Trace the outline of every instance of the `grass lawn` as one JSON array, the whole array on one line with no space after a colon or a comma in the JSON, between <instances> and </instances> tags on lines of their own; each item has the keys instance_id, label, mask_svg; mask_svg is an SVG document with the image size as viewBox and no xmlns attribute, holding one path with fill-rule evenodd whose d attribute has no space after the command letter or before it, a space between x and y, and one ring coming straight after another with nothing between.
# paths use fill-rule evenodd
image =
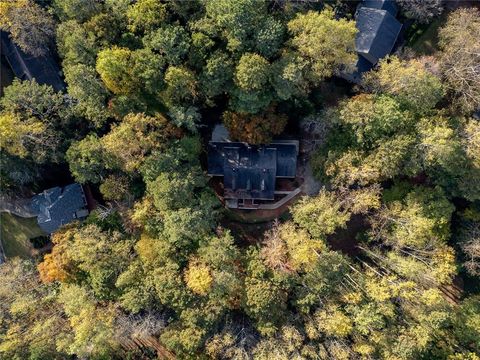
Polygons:
<instances>
[{"instance_id":1,"label":"grass lawn","mask_svg":"<svg viewBox=\"0 0 480 360\"><path fill-rule=\"evenodd\" d=\"M409 39L407 45L413 49L417 54L422 55L431 55L437 51L438 47L438 31L441 26L446 22L447 17L446 13L436 19L431 23L427 25L412 26L407 35L408 39Z\"/></svg>"},{"instance_id":2,"label":"grass lawn","mask_svg":"<svg viewBox=\"0 0 480 360\"><path fill-rule=\"evenodd\" d=\"M39 227L35 218L22 218L3 211L0 215L0 238L2 242L4 251L7 258L18 256L24 258L32 257L34 249L29 239L39 236L46 235Z\"/></svg>"}]
</instances>

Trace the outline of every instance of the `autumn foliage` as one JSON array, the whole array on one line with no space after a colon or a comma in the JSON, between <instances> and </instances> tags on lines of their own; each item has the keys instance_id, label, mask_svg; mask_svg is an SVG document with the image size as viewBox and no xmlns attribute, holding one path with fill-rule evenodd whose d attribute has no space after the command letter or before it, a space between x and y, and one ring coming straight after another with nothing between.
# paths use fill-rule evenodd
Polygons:
<instances>
[{"instance_id":1,"label":"autumn foliage","mask_svg":"<svg viewBox=\"0 0 480 360\"><path fill-rule=\"evenodd\" d=\"M223 118L225 124L229 131L230 136L234 140L251 143L252 144L266 144L271 142L273 136L281 133L285 128L288 119L286 115L275 113L273 108L262 114L256 114L254 115L241 113L227 112L224 113Z\"/></svg>"}]
</instances>

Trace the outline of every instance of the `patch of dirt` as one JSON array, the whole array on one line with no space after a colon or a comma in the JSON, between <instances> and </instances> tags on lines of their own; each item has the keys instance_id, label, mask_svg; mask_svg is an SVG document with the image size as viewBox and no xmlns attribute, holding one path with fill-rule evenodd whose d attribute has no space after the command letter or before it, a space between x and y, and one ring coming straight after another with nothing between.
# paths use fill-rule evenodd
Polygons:
<instances>
[{"instance_id":1,"label":"patch of dirt","mask_svg":"<svg viewBox=\"0 0 480 360\"><path fill-rule=\"evenodd\" d=\"M264 233L268 230L272 228L273 221L266 222L253 224L251 223L243 223L226 218L225 218L220 221L222 227L230 230L232 234L236 241L237 245L243 248L253 245L257 244L262 241L264 237Z\"/></svg>"},{"instance_id":2,"label":"patch of dirt","mask_svg":"<svg viewBox=\"0 0 480 360\"><path fill-rule=\"evenodd\" d=\"M339 251L353 258L359 255L362 251L358 248L359 240L357 237L358 234L368 229L368 224L364 215L353 215L346 225L345 229L339 229L333 234L327 237L327 242L330 246L332 250Z\"/></svg>"},{"instance_id":3,"label":"patch of dirt","mask_svg":"<svg viewBox=\"0 0 480 360\"><path fill-rule=\"evenodd\" d=\"M305 163L299 165L298 170L298 175L303 178L303 183L301 187L303 193L309 196L314 196L318 194L323 185L314 177L311 166L309 161L305 161Z\"/></svg>"}]
</instances>

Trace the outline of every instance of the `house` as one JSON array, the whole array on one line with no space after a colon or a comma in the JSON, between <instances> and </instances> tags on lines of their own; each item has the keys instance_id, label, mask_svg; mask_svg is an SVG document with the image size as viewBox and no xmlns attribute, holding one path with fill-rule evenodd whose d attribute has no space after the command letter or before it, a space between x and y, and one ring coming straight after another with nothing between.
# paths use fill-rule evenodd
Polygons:
<instances>
[{"instance_id":1,"label":"house","mask_svg":"<svg viewBox=\"0 0 480 360\"><path fill-rule=\"evenodd\" d=\"M261 202L273 202L281 195L288 195L289 191L276 190L277 179L281 178L294 180L296 176L297 159L299 148L299 142L295 140L285 140L275 141L267 145L253 145L239 142L219 141L211 140L208 145L208 174L213 177L223 177L223 197L228 208L241 208L248 209L259 208ZM269 207L274 209L274 204Z\"/></svg>"},{"instance_id":2,"label":"house","mask_svg":"<svg viewBox=\"0 0 480 360\"><path fill-rule=\"evenodd\" d=\"M474 116L472 117L478 120L480 120L480 108L478 108L473 114L472 116Z\"/></svg>"},{"instance_id":3,"label":"house","mask_svg":"<svg viewBox=\"0 0 480 360\"><path fill-rule=\"evenodd\" d=\"M394 0L364 0L360 3L359 8L364 8L362 7L374 9L385 10L391 14L394 18L397 14L398 10L397 6Z\"/></svg>"},{"instance_id":4,"label":"house","mask_svg":"<svg viewBox=\"0 0 480 360\"><path fill-rule=\"evenodd\" d=\"M6 32L1 31L0 37L1 53L6 59L15 76L22 80L30 80L35 79L37 83L51 85L55 91L65 91L65 84L62 79L60 67L51 53L37 57L26 54L12 41Z\"/></svg>"},{"instance_id":5,"label":"house","mask_svg":"<svg viewBox=\"0 0 480 360\"><path fill-rule=\"evenodd\" d=\"M377 64L379 60L390 54L394 47L403 25L395 18L398 11L395 2L391 0L364 0L358 7L355 15L356 25L358 30L355 41L355 47L358 54L358 59L356 64L356 70L352 72L339 74L342 78L355 83L359 83L363 73L370 70Z\"/></svg>"},{"instance_id":6,"label":"house","mask_svg":"<svg viewBox=\"0 0 480 360\"><path fill-rule=\"evenodd\" d=\"M60 227L75 220L84 218L88 215L87 202L82 186L77 183L73 183L62 188L56 187L45 190L41 193L34 196L31 200L30 206L34 214L36 214L38 224L42 230L49 234L53 233Z\"/></svg>"}]
</instances>

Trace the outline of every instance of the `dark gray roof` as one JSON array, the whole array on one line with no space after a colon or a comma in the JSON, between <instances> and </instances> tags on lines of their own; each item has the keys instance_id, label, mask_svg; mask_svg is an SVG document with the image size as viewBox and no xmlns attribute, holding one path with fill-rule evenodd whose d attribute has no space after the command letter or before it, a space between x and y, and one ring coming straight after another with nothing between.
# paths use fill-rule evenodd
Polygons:
<instances>
[{"instance_id":1,"label":"dark gray roof","mask_svg":"<svg viewBox=\"0 0 480 360\"><path fill-rule=\"evenodd\" d=\"M477 111L476 110L473 114L473 117L478 120L480 120L480 108L478 108Z\"/></svg>"},{"instance_id":2,"label":"dark gray roof","mask_svg":"<svg viewBox=\"0 0 480 360\"><path fill-rule=\"evenodd\" d=\"M356 14L356 24L358 31L356 38L356 50L360 55L364 57L373 64L377 64L378 60L389 54L392 50L403 25L397 21L388 11L365 7L360 7Z\"/></svg>"},{"instance_id":3,"label":"dark gray roof","mask_svg":"<svg viewBox=\"0 0 480 360\"><path fill-rule=\"evenodd\" d=\"M276 148L262 148L254 149L241 146L239 147L225 147L224 178L225 193L224 198L242 198L265 199L274 199L276 167Z\"/></svg>"},{"instance_id":4,"label":"dark gray roof","mask_svg":"<svg viewBox=\"0 0 480 360\"><path fill-rule=\"evenodd\" d=\"M394 0L365 0L359 5L359 9L361 7L365 7L383 10L387 11L394 17L397 15L398 9L396 4Z\"/></svg>"},{"instance_id":5,"label":"dark gray roof","mask_svg":"<svg viewBox=\"0 0 480 360\"><path fill-rule=\"evenodd\" d=\"M362 56L359 55L357 61L355 65L356 70L352 72L344 72L340 73L340 77L341 77L348 81L359 84L361 82L362 76L363 73L369 71L375 66Z\"/></svg>"},{"instance_id":6,"label":"dark gray roof","mask_svg":"<svg viewBox=\"0 0 480 360\"><path fill-rule=\"evenodd\" d=\"M57 91L62 91L66 88L61 76L61 71L59 66L52 55L51 53L44 56L35 57L25 53L16 45L15 45L6 32L1 31L1 54L5 56L15 76L22 80L30 80L35 79L37 83L50 85Z\"/></svg>"},{"instance_id":7,"label":"dark gray roof","mask_svg":"<svg viewBox=\"0 0 480 360\"><path fill-rule=\"evenodd\" d=\"M64 188L56 187L45 190L41 193L34 196L31 200L31 208L33 212L37 214L37 221L40 227L47 233L53 233L61 226L75 220L86 216L88 213L86 209L87 204L83 190L80 184L75 183L65 186Z\"/></svg>"},{"instance_id":8,"label":"dark gray roof","mask_svg":"<svg viewBox=\"0 0 480 360\"><path fill-rule=\"evenodd\" d=\"M372 69L375 64L382 58L390 54L393 49L402 27L402 24L394 17L397 13L397 8L395 2L390 0L364 0L358 7L355 17L358 31L355 44L358 55L358 59L355 65L356 70L343 71L339 73L339 76L354 83L360 83L362 78L362 74Z\"/></svg>"},{"instance_id":9,"label":"dark gray roof","mask_svg":"<svg viewBox=\"0 0 480 360\"><path fill-rule=\"evenodd\" d=\"M218 142L210 141L208 149L208 174L214 176L224 176L225 198L274 200L275 187L275 177L289 177L294 178L296 174L296 164L298 152L298 142L294 141L289 141L274 143L267 145L257 146L236 142Z\"/></svg>"}]
</instances>

